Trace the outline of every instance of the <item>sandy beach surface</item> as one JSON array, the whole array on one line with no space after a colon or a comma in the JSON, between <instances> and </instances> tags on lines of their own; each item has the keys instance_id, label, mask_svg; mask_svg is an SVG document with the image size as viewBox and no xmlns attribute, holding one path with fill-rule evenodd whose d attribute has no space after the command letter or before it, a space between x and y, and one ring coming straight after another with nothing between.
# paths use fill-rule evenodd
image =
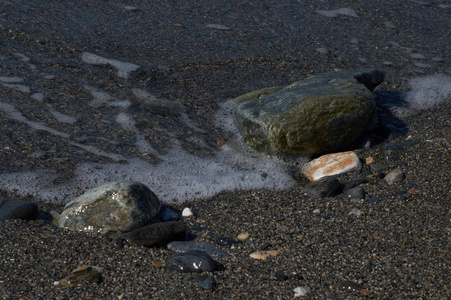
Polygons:
<instances>
[{"instance_id":1,"label":"sandy beach surface","mask_svg":"<svg viewBox=\"0 0 451 300\"><path fill-rule=\"evenodd\" d=\"M449 1L225 1L151 1L146 3L119 1L79 2L19 1L0 1L0 204L11 198L37 202L42 216L51 210L61 212L65 203L96 184L96 179L79 180L80 166L84 164L125 164L133 157L153 164L168 158L175 141L191 157L210 159L222 144L232 139L229 133L218 125L216 114L223 102L252 90L291 83L313 74L335 70L377 68L386 71L386 81L376 90L380 108L408 105L404 103L384 105L385 97L399 99L412 88L410 79L442 74L442 84L450 84L449 24L451 5ZM230 255L216 259L224 269L206 275L214 278L215 288L206 291L185 274L165 269L165 262L176 254L169 249L128 246L121 248L96 234L78 233L60 229L44 219L0 221L0 298L12 299L293 299L297 287L309 288L303 299L447 299L451 298L450 275L451 151L451 107L449 95L435 106L406 115L391 116L395 123L406 127L406 134L380 141L373 146L354 149L363 162L370 157L387 168L378 170L364 163L361 171L339 176L344 184L356 178L364 178L365 199L353 200L339 196L311 199L301 192L307 180L299 178L297 184L287 189L266 188L225 190L202 199L202 182L181 202L168 198L175 208L190 207L195 216L184 219L190 238L215 244L218 237L236 238L241 232L249 232L250 238L242 243L220 247ZM102 267L100 283L85 283L72 289L55 284L80 265ZM145 91L174 105L147 108L138 91ZM390 186L380 178L393 169L401 169L406 176L401 183ZM279 252L265 260L255 260L248 255L262 248ZM434 102L436 92L419 97L419 104ZM28 173L41 174L45 184L24 175ZM173 193L162 188L161 199ZM118 116L134 121L125 124Z\"/></svg>"}]
</instances>

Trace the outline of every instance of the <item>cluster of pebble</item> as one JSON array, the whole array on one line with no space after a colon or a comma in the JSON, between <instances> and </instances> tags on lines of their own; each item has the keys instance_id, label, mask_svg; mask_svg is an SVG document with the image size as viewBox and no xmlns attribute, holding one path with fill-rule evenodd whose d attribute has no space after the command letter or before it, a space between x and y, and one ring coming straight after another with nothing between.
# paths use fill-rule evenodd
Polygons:
<instances>
[{"instance_id":1,"label":"cluster of pebble","mask_svg":"<svg viewBox=\"0 0 451 300\"><path fill-rule=\"evenodd\" d=\"M197 284L201 289L212 290L215 286L213 272L224 270L224 266L218 261L229 256L227 252L214 244L197 241L191 236L183 218L196 218L188 207L182 212L161 204L157 196L146 186L138 182L121 181L107 183L90 190L67 204L61 214L51 210L49 215L53 224L72 231L93 232L101 235L120 248L127 244L148 247L159 247L164 246L177 253L164 263L166 269L189 274L184 281ZM258 151L279 155L299 155L329 152L333 149L342 148L344 141L357 141L362 132L362 128L369 129L374 128L376 108L372 91L384 78L383 72L376 70L356 72L334 72L318 75L284 88L279 87L252 92L235 99L238 104L237 115L244 124L265 124L270 127L274 122L279 124L279 120L246 120L250 116L268 116L274 113L279 116L280 110L268 104L287 94L289 103L293 94L297 94L302 101L296 105L304 106L311 101L317 102L319 90L325 111L332 106L337 107L337 114L328 113L326 120L318 125L319 131L327 133L323 141L329 141L329 136L336 136L335 131L347 131L348 126L356 130L331 144L311 144L314 135L306 135L305 140L287 141L262 135L255 144L254 132L267 132L255 127L239 126L248 145ZM394 185L403 181L404 173L398 169L389 171L389 165L377 163L369 156L364 162L352 151L323 155L311 161L299 171L310 181L302 190L309 198L332 197L343 193L346 199L366 199L366 191L360 186L368 180L358 176L347 182L340 182L338 175L350 172L358 173L365 163L382 180L389 185ZM40 213L35 203L12 200L0 205L0 220L12 218L27 219L36 218ZM77 286L85 282L99 282L102 268L97 266L82 265L54 284L69 287ZM253 259L264 260L279 255L281 251L270 249L272 244L266 244L248 255ZM249 239L249 233L243 232L235 238L219 237L215 241L220 246L232 247ZM338 285L347 290L357 291L364 295L371 293L358 283L342 279ZM306 132L300 126L289 129L280 129L277 133L285 136L285 132L293 132L292 136L298 136L299 131ZM294 289L295 296L305 296L309 291L308 287L299 286ZM387 143L383 151L389 155L399 149ZM287 276L279 270L273 274L275 279L286 280ZM293 109L288 109L285 114L301 121L306 116L292 115ZM355 207L348 215L360 216L364 213ZM383 201L376 197L369 197L368 203ZM363 114L355 117L355 109ZM347 104L343 113L343 98ZM305 148L300 148L295 145L306 144ZM336 97L337 90L344 95ZM312 213L321 214L318 209ZM342 120L344 115L349 116Z\"/></svg>"},{"instance_id":2,"label":"cluster of pebble","mask_svg":"<svg viewBox=\"0 0 451 300\"><path fill-rule=\"evenodd\" d=\"M61 214L50 212L52 222L60 227L76 231L97 232L120 248L126 245L136 245L148 247L165 246L177 254L164 263L167 269L189 274L184 281L196 284L203 289L213 289L216 285L212 272L224 270L223 265L218 261L230 255L219 246L232 247L236 244L246 242L250 237L249 233L243 232L235 238L225 237L216 237L217 246L211 243L196 241L189 235L183 218L196 218L190 208L185 208L182 212L161 204L158 198L148 187L136 182L111 182L90 190L67 204ZM365 199L366 193L360 185L366 182L365 178L356 177L349 182L341 183L336 175L346 172L359 171L365 163L378 177L389 185L399 184L404 178L403 172L397 169L382 173L390 169L388 165L375 163L372 157L367 158L365 162L361 161L354 152L345 152L325 155L313 160L302 169L303 174L312 181L304 187L303 192L311 198L334 196L342 192L347 199ZM35 203L15 200L10 200L0 206L0 221L11 218L30 219L44 216ZM85 282L99 282L101 267L82 265L54 284L69 287L77 286ZM267 243L249 255L253 259L265 260L269 257L280 255L280 250L270 250L271 245ZM345 289L369 295L369 291L357 283L342 279L341 284ZM297 287L294 291L296 296L302 296L308 293L308 287ZM275 272L273 277L282 280L288 277L282 272ZM355 208L348 214L359 217L363 212ZM367 202L377 202L382 200L372 197ZM320 210L312 212L319 214Z\"/></svg>"}]
</instances>

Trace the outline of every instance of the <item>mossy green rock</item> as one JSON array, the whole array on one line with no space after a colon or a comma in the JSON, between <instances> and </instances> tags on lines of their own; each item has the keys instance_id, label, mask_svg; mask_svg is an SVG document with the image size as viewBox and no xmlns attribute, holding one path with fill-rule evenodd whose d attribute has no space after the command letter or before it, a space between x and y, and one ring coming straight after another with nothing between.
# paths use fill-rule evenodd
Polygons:
<instances>
[{"instance_id":1,"label":"mossy green rock","mask_svg":"<svg viewBox=\"0 0 451 300\"><path fill-rule=\"evenodd\" d=\"M367 130L373 125L376 119L376 108L372 90L384 80L384 72L377 70L353 71L330 72L316 75L284 87L269 88L248 93L235 99L238 104L236 110L236 123L244 138L247 145L256 151L278 156L305 156L328 153L344 149L352 144Z\"/></svg>"},{"instance_id":2,"label":"mossy green rock","mask_svg":"<svg viewBox=\"0 0 451 300\"><path fill-rule=\"evenodd\" d=\"M96 232L101 234L127 232L145 225L156 217L161 207L160 201L154 193L146 186L138 182L126 181L111 182L92 189L67 204L60 216L59 221L59 226L65 228L75 231Z\"/></svg>"}]
</instances>

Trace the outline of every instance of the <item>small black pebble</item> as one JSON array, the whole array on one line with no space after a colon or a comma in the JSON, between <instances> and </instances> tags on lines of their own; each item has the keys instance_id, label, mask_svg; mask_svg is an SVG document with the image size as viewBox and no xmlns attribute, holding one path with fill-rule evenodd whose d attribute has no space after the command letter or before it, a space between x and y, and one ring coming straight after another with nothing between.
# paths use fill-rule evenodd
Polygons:
<instances>
[{"instance_id":1,"label":"small black pebble","mask_svg":"<svg viewBox=\"0 0 451 300\"><path fill-rule=\"evenodd\" d=\"M271 246L272 248L272 244L268 242L267 242L263 245L262 245L260 249L262 250L266 250L270 248Z\"/></svg>"},{"instance_id":2,"label":"small black pebble","mask_svg":"<svg viewBox=\"0 0 451 300\"><path fill-rule=\"evenodd\" d=\"M275 278L280 281L284 281L288 279L288 276L283 273L285 272L281 271L279 271L275 273Z\"/></svg>"}]
</instances>

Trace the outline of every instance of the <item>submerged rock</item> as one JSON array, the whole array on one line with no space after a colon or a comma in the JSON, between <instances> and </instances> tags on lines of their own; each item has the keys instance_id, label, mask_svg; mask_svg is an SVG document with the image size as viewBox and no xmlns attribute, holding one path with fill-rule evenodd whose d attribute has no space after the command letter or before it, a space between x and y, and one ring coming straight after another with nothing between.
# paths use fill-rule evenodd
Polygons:
<instances>
[{"instance_id":1,"label":"submerged rock","mask_svg":"<svg viewBox=\"0 0 451 300\"><path fill-rule=\"evenodd\" d=\"M234 101L238 103L236 111L236 125L241 132L247 145L254 150L271 155L284 156L301 156L319 154L335 151L350 146L367 130L371 129L376 120L376 108L372 90L384 80L384 72L377 70L369 71L352 71L332 72L316 75L294 83L283 88L277 87L252 92L239 97Z\"/></svg>"},{"instance_id":2,"label":"submerged rock","mask_svg":"<svg viewBox=\"0 0 451 300\"><path fill-rule=\"evenodd\" d=\"M90 190L67 204L59 219L59 226L65 228L76 231L86 231L97 232L104 234L111 232L127 232L144 225L148 223L157 216L161 206L160 202L156 195L147 187L140 183L128 181L122 182L111 182Z\"/></svg>"}]
</instances>

